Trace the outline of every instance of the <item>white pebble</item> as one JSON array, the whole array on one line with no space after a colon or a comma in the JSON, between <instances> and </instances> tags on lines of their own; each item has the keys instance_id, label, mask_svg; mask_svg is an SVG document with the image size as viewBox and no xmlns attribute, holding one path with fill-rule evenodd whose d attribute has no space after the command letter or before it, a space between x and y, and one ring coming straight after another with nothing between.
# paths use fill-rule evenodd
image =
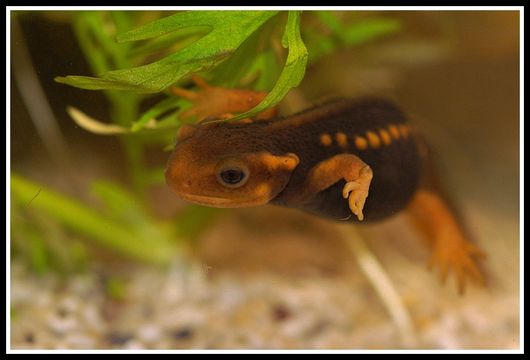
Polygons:
<instances>
[{"instance_id":1,"label":"white pebble","mask_svg":"<svg viewBox=\"0 0 530 360\"><path fill-rule=\"evenodd\" d=\"M146 342L151 343L155 342L159 340L161 336L161 329L157 326L152 324L148 324L140 327L137 332L138 337L142 340Z\"/></svg>"},{"instance_id":2,"label":"white pebble","mask_svg":"<svg viewBox=\"0 0 530 360\"><path fill-rule=\"evenodd\" d=\"M66 337L64 341L69 345L69 348L84 349L90 349L94 348L96 344L96 340L86 335L81 334L77 333L73 333L75 334L70 334Z\"/></svg>"},{"instance_id":3,"label":"white pebble","mask_svg":"<svg viewBox=\"0 0 530 360\"><path fill-rule=\"evenodd\" d=\"M145 349L145 346L141 343L136 340L132 340L128 342L127 342L124 347L125 349L134 350L141 350Z\"/></svg>"},{"instance_id":4,"label":"white pebble","mask_svg":"<svg viewBox=\"0 0 530 360\"><path fill-rule=\"evenodd\" d=\"M102 331L104 327L104 322L101 313L95 305L91 304L85 306L81 312L82 320L88 327L98 331Z\"/></svg>"},{"instance_id":5,"label":"white pebble","mask_svg":"<svg viewBox=\"0 0 530 360\"><path fill-rule=\"evenodd\" d=\"M58 334L64 334L77 328L78 324L76 319L71 317L63 318L59 317L55 315L48 316L47 322L50 329L54 332Z\"/></svg>"}]
</instances>

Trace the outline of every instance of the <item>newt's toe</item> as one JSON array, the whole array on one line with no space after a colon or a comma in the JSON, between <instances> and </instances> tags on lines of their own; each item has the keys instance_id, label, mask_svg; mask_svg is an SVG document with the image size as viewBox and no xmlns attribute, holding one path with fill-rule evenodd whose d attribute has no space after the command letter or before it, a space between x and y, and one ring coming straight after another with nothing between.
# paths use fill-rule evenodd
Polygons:
<instances>
[{"instance_id":1,"label":"newt's toe","mask_svg":"<svg viewBox=\"0 0 530 360\"><path fill-rule=\"evenodd\" d=\"M439 269L442 281L444 283L449 274L453 273L456 279L458 289L460 293L464 293L466 284L469 279L484 286L485 282L484 277L477 264L477 260L485 256L484 252L475 245L462 238L451 239L445 235L443 239L438 239L430 262L430 267L436 267Z\"/></svg>"},{"instance_id":2,"label":"newt's toe","mask_svg":"<svg viewBox=\"0 0 530 360\"><path fill-rule=\"evenodd\" d=\"M351 181L346 183L343 189L343 197L348 199L350 210L351 208L352 213L356 215L361 222L365 218L362 211L368 194L369 182L368 185L361 183L357 180L355 181Z\"/></svg>"}]
</instances>

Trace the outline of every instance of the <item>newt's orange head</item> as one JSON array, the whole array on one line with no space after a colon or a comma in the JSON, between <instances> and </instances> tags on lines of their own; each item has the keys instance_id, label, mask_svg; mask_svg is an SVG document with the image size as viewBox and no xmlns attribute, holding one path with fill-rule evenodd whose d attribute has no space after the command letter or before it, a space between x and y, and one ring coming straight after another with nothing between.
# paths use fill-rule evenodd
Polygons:
<instances>
[{"instance_id":1,"label":"newt's orange head","mask_svg":"<svg viewBox=\"0 0 530 360\"><path fill-rule=\"evenodd\" d=\"M270 146L266 146L267 142L266 136L259 133L260 126L246 126L242 124L224 122L198 126L185 125L179 131L177 144L169 160L165 174L166 182L177 195L183 199L198 204L216 207L242 207L266 204L282 191L287 184L292 172L300 160L293 154L279 154L271 152Z\"/></svg>"}]
</instances>

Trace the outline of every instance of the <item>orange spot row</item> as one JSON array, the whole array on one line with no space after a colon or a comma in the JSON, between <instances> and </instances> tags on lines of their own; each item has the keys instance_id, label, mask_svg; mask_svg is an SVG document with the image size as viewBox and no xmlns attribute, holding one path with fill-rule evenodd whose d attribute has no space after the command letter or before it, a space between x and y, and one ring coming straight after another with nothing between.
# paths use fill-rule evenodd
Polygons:
<instances>
[{"instance_id":1,"label":"orange spot row","mask_svg":"<svg viewBox=\"0 0 530 360\"><path fill-rule=\"evenodd\" d=\"M386 128L382 128L376 131L367 131L365 136L356 135L353 139L355 147L360 150L364 150L369 147L374 148L379 148L382 144L389 145L393 140L397 140L401 138L407 138L411 130L408 125L391 125ZM348 145L348 138L346 134L342 132L338 132L333 136L338 146L345 149ZM324 146L331 146L333 143L333 137L328 133L324 133L320 135L320 143Z\"/></svg>"}]
</instances>

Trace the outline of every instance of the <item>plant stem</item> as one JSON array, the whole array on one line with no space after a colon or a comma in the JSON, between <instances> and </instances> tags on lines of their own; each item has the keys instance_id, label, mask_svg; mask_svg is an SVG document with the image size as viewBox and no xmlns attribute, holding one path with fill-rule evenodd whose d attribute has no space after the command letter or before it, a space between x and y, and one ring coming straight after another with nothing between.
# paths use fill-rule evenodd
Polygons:
<instances>
[{"instance_id":1,"label":"plant stem","mask_svg":"<svg viewBox=\"0 0 530 360\"><path fill-rule=\"evenodd\" d=\"M141 199L145 199L145 188L143 178L146 171L143 165L143 148L138 138L131 136L120 137L120 141L126 158L127 164L128 175L134 189ZM112 122L119 125L129 127L138 117L139 101L139 97L134 94L123 94L123 96L116 96L114 94L108 97L111 103L111 118Z\"/></svg>"}]
</instances>

